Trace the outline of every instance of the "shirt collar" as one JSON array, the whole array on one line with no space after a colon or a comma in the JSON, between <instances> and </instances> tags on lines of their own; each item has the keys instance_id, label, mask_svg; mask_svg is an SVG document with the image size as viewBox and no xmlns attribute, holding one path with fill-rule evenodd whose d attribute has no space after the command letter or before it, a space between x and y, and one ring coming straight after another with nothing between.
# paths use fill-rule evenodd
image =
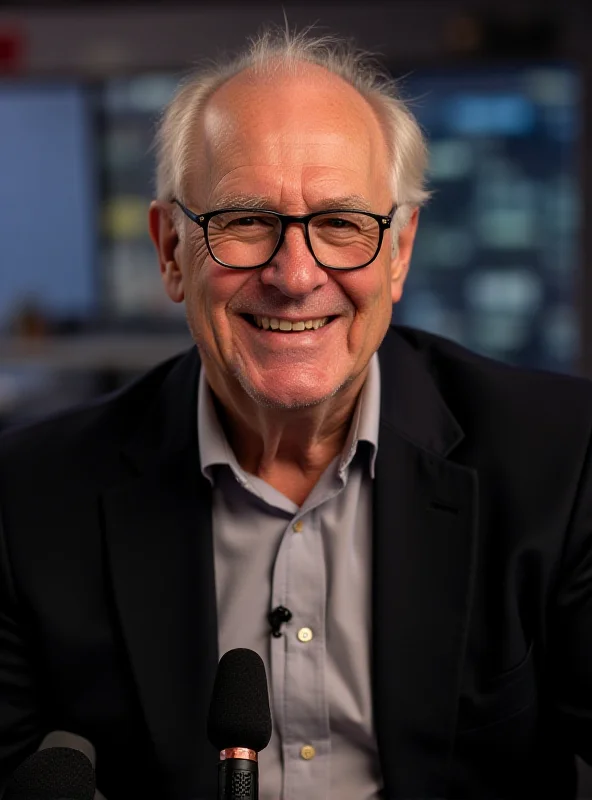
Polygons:
<instances>
[{"instance_id":1,"label":"shirt collar","mask_svg":"<svg viewBox=\"0 0 592 800\"><path fill-rule=\"evenodd\" d=\"M359 442L367 442L370 446L370 453L368 463L371 478L375 478L375 465L378 443L380 416L380 369L378 356L375 352L370 360L368 373L358 399L348 434L339 464L339 474L343 477L357 452Z\"/></svg>"},{"instance_id":2,"label":"shirt collar","mask_svg":"<svg viewBox=\"0 0 592 800\"><path fill-rule=\"evenodd\" d=\"M198 388L198 410L197 417L199 454L202 474L213 484L214 480L213 467L222 464L230 466L238 476L242 471L228 442L219 420L214 403L214 397L206 378L203 366L200 372Z\"/></svg>"},{"instance_id":3,"label":"shirt collar","mask_svg":"<svg viewBox=\"0 0 592 800\"><path fill-rule=\"evenodd\" d=\"M370 476L374 478L378 439L380 412L380 369L378 357L375 352L370 361L368 375L360 393L339 464L339 474L343 478L357 451L359 442L364 441L370 444L369 466ZM240 475L242 471L228 442L217 415L212 392L207 382L203 366L199 376L197 417L199 452L202 474L213 484L214 480L213 467L221 464L230 466L235 474Z\"/></svg>"}]
</instances>

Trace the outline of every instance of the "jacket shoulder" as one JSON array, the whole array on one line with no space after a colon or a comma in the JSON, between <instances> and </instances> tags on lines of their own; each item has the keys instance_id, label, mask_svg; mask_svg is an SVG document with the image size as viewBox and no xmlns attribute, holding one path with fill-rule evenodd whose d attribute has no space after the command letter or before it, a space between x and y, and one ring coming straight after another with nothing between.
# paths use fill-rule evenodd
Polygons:
<instances>
[{"instance_id":1,"label":"jacket shoulder","mask_svg":"<svg viewBox=\"0 0 592 800\"><path fill-rule=\"evenodd\" d=\"M572 428L591 430L592 426L592 381L586 378L530 368L517 367L476 353L461 345L438 335L402 326L393 326L392 333L401 337L414 352L432 376L443 399L462 426L470 428L478 420L495 419L497 423L512 422L526 426L545 427L550 431L557 425L565 432Z\"/></svg>"}]
</instances>

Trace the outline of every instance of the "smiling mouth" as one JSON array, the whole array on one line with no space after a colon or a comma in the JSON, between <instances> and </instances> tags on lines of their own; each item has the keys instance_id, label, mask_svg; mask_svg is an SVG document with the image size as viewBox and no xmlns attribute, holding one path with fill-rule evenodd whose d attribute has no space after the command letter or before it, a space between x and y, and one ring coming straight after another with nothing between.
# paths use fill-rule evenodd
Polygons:
<instances>
[{"instance_id":1,"label":"smiling mouth","mask_svg":"<svg viewBox=\"0 0 592 800\"><path fill-rule=\"evenodd\" d=\"M336 317L328 316L302 321L293 322L285 319L247 314L244 317L250 324L257 328L271 331L275 331L283 333L288 332L301 332L305 331L316 330L330 323Z\"/></svg>"}]
</instances>

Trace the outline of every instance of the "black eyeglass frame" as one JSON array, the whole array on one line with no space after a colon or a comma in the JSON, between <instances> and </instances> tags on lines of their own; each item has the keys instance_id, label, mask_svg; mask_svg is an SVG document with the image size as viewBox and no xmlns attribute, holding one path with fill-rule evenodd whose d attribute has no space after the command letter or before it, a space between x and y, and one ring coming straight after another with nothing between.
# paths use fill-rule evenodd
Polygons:
<instances>
[{"instance_id":1,"label":"black eyeglass frame","mask_svg":"<svg viewBox=\"0 0 592 800\"><path fill-rule=\"evenodd\" d=\"M398 206L394 204L388 215L380 215L358 209L333 209L315 212L303 216L288 215L266 209L226 208L198 214L189 209L177 199L173 198L172 202L176 203L187 217L203 229L206 246L210 255L215 262L229 269L242 270L258 269L270 263L282 246L288 224L299 223L304 225L305 241L310 252L321 267L337 271L354 271L366 267L376 259L381 249L385 230L389 229ZM237 212L250 212L254 215L259 212L273 215L280 220L281 228L278 242L269 258L264 262L253 266L243 267L227 264L215 256L209 244L208 226L210 219L222 213ZM313 250L309 235L309 221L316 217L335 213L354 213L363 214L375 220L379 225L379 237L376 250L372 258L360 266L352 267L337 267L328 265L319 260Z\"/></svg>"}]
</instances>

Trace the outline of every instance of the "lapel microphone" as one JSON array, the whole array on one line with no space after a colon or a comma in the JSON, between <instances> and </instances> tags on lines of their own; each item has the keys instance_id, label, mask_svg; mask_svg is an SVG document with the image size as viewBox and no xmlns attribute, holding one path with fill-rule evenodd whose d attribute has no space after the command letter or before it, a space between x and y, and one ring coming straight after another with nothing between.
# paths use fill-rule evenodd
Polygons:
<instances>
[{"instance_id":1,"label":"lapel microphone","mask_svg":"<svg viewBox=\"0 0 592 800\"><path fill-rule=\"evenodd\" d=\"M274 638L278 638L282 636L281 629L282 624L289 622L292 617L292 612L287 608L280 605L268 613L268 621L271 627L271 632Z\"/></svg>"},{"instance_id":2,"label":"lapel microphone","mask_svg":"<svg viewBox=\"0 0 592 800\"><path fill-rule=\"evenodd\" d=\"M237 648L226 652L219 661L210 703L207 725L208 740L221 753L218 768L218 791L217 800L258 800L258 753L267 746L271 737L272 727L267 682L264 664L259 655L251 649Z\"/></svg>"}]
</instances>

